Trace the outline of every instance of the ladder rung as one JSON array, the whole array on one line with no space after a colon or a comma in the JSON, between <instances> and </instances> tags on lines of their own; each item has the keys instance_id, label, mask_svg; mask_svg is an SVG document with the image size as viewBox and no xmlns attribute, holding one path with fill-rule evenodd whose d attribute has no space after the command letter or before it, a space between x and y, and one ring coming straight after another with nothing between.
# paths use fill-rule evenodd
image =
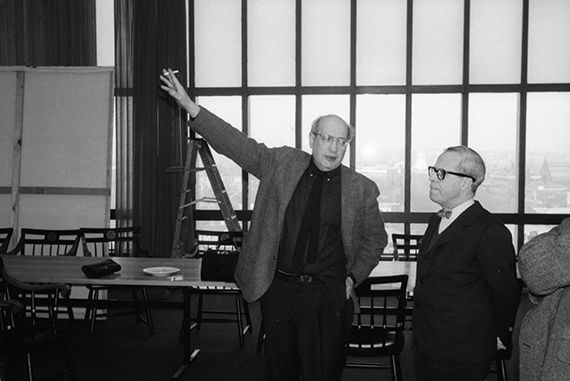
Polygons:
<instances>
[{"instance_id":1,"label":"ladder rung","mask_svg":"<svg viewBox=\"0 0 570 381\"><path fill-rule=\"evenodd\" d=\"M183 209L196 204L199 201L197 200L195 201L193 201L189 203L184 204L179 207L179 209Z\"/></svg>"},{"instance_id":2,"label":"ladder rung","mask_svg":"<svg viewBox=\"0 0 570 381\"><path fill-rule=\"evenodd\" d=\"M167 168L166 172L169 173L182 173L185 171L185 167L178 166L180 167L171 167ZM189 168L189 172L198 172L203 171L206 169L203 167L198 167L196 168Z\"/></svg>"},{"instance_id":3,"label":"ladder rung","mask_svg":"<svg viewBox=\"0 0 570 381\"><path fill-rule=\"evenodd\" d=\"M208 197L204 197L197 200L192 201L192 202L181 205L180 208L181 209L194 205L201 202L210 203L219 203L217 199L216 198Z\"/></svg>"},{"instance_id":4,"label":"ladder rung","mask_svg":"<svg viewBox=\"0 0 570 381\"><path fill-rule=\"evenodd\" d=\"M219 201L214 197L204 197L196 201L198 202L215 203L219 203Z\"/></svg>"}]
</instances>

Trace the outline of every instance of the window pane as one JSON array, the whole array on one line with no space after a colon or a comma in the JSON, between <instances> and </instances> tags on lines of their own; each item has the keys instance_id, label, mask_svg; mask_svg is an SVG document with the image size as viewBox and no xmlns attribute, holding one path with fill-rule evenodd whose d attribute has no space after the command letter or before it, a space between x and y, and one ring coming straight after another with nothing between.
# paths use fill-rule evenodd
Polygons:
<instances>
[{"instance_id":1,"label":"window pane","mask_svg":"<svg viewBox=\"0 0 570 381\"><path fill-rule=\"evenodd\" d=\"M405 137L405 95L359 95L357 99L356 128L356 170L370 178L378 185L380 192L379 204L382 211L404 211L404 173L405 147L404 143Z\"/></svg>"},{"instance_id":2,"label":"window pane","mask_svg":"<svg viewBox=\"0 0 570 381\"><path fill-rule=\"evenodd\" d=\"M241 168L230 159L212 150L212 154L217 166L234 209L242 209L242 191ZM199 97L198 103L241 131L241 97ZM197 200L204 197L215 198L215 196L205 170L197 173L196 179L197 183L196 190ZM206 209L219 210L217 203L197 203L197 209ZM202 165L198 155L198 160L197 167L201 167Z\"/></svg>"},{"instance_id":3,"label":"window pane","mask_svg":"<svg viewBox=\"0 0 570 381\"><path fill-rule=\"evenodd\" d=\"M195 0L195 7L195 71L196 87L235 87L241 85L241 2L234 0Z\"/></svg>"},{"instance_id":4,"label":"window pane","mask_svg":"<svg viewBox=\"0 0 570 381\"><path fill-rule=\"evenodd\" d=\"M424 0L422 1L414 1L413 20L413 84L462 84L463 34L463 1L447 0Z\"/></svg>"},{"instance_id":5,"label":"window pane","mask_svg":"<svg viewBox=\"0 0 570 381\"><path fill-rule=\"evenodd\" d=\"M447 147L460 145L461 105L461 96L457 94L422 94L412 96L412 160L411 197L411 212L432 212L439 209L438 205L429 199L429 180L427 172L427 167L436 163L437 159Z\"/></svg>"},{"instance_id":6,"label":"window pane","mask_svg":"<svg viewBox=\"0 0 570 381\"><path fill-rule=\"evenodd\" d=\"M529 93L528 98L527 131L526 140L527 144L526 175L527 173L525 208L526 213L561 213L570 214L570 128L567 128L570 124L570 93Z\"/></svg>"},{"instance_id":7,"label":"window pane","mask_svg":"<svg viewBox=\"0 0 570 381\"><path fill-rule=\"evenodd\" d=\"M248 81L250 86L295 86L295 2L291 0L248 0Z\"/></svg>"},{"instance_id":8,"label":"window pane","mask_svg":"<svg viewBox=\"0 0 570 381\"><path fill-rule=\"evenodd\" d=\"M538 235L544 233L548 232L552 229L558 225L525 225L524 242L525 243L526 243Z\"/></svg>"},{"instance_id":9,"label":"window pane","mask_svg":"<svg viewBox=\"0 0 570 381\"><path fill-rule=\"evenodd\" d=\"M570 2L557 0L542 0L540 1L530 1L529 14L529 48L528 71L528 83L570 82L570 48Z\"/></svg>"},{"instance_id":10,"label":"window pane","mask_svg":"<svg viewBox=\"0 0 570 381\"><path fill-rule=\"evenodd\" d=\"M357 85L404 85L406 80L406 2L398 0L379 1L375 0L358 0L357 5L357 66L356 70L357 78Z\"/></svg>"},{"instance_id":11,"label":"window pane","mask_svg":"<svg viewBox=\"0 0 570 381\"><path fill-rule=\"evenodd\" d=\"M285 145L295 147L295 100L294 96L252 96L250 99L250 136L259 142L265 144L269 147L277 147ZM252 210L260 181L252 175L248 175L249 182L248 193L248 209Z\"/></svg>"},{"instance_id":12,"label":"window pane","mask_svg":"<svg viewBox=\"0 0 570 381\"><path fill-rule=\"evenodd\" d=\"M518 0L479 0L471 2L470 45L470 83L474 84L507 83L520 83L522 31L522 2Z\"/></svg>"},{"instance_id":13,"label":"window pane","mask_svg":"<svg viewBox=\"0 0 570 381\"><path fill-rule=\"evenodd\" d=\"M306 86L329 85L348 85L350 81L350 2L345 0L313 0L302 2L302 84Z\"/></svg>"},{"instance_id":14,"label":"window pane","mask_svg":"<svg viewBox=\"0 0 570 381\"><path fill-rule=\"evenodd\" d=\"M347 122L349 122L349 99L348 95L309 95L303 96L302 139L302 149L309 153L313 152L309 146L309 135L313 121L320 116L324 115L333 114L337 115L342 118ZM345 156L343 160L343 164L349 166L350 160L350 147L348 147L345 152Z\"/></svg>"},{"instance_id":15,"label":"window pane","mask_svg":"<svg viewBox=\"0 0 570 381\"><path fill-rule=\"evenodd\" d=\"M469 134L468 138L469 146L478 152L484 159L486 166L486 179L478 189L476 197L485 208L495 213L517 213L518 181L518 174L516 167L518 112L519 94L483 94L471 94L469 102Z\"/></svg>"}]
</instances>

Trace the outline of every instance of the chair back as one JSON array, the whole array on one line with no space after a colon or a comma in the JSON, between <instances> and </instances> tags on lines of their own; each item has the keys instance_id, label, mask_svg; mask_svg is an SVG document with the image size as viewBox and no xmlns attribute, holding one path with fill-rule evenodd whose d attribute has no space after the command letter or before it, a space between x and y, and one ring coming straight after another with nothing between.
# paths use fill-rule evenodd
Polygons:
<instances>
[{"instance_id":1,"label":"chair back","mask_svg":"<svg viewBox=\"0 0 570 381\"><path fill-rule=\"evenodd\" d=\"M407 274L388 276L370 277L356 288L356 293L360 307L360 312L356 314L350 331L349 342L347 349L349 356L360 356L365 357L395 355L399 354L404 346L404 329L406 298L406 290L408 279Z\"/></svg>"},{"instance_id":2,"label":"chair back","mask_svg":"<svg viewBox=\"0 0 570 381\"><path fill-rule=\"evenodd\" d=\"M64 312L59 305L61 297L68 298L71 290L70 286L62 284L33 284L23 283L12 277L4 266L2 258L0 258L0 284L4 289L5 299L0 301L0 358L13 363L18 357L28 355L28 364L29 374L35 373L29 354L40 351L44 354L47 348L64 341L66 336L72 332L75 328L73 312L69 303L65 309L67 319L59 319L59 315ZM58 378L65 374L70 374L71 379L76 379L74 367L70 359L69 348L65 346L67 362L66 368L56 370L50 379ZM30 302L24 302L25 298Z\"/></svg>"},{"instance_id":3,"label":"chair back","mask_svg":"<svg viewBox=\"0 0 570 381\"><path fill-rule=\"evenodd\" d=\"M417 261L417 256L419 252L420 242L424 235L403 234L393 233L392 238L395 259L399 261Z\"/></svg>"},{"instance_id":4,"label":"chair back","mask_svg":"<svg viewBox=\"0 0 570 381\"><path fill-rule=\"evenodd\" d=\"M58 230L36 229L22 228L20 238L16 247L7 254L35 255L42 256L75 256L79 247L81 232L79 229L71 230Z\"/></svg>"},{"instance_id":5,"label":"chair back","mask_svg":"<svg viewBox=\"0 0 570 381\"><path fill-rule=\"evenodd\" d=\"M8 252L8 249L13 232L13 228L0 228L0 254L4 254Z\"/></svg>"},{"instance_id":6,"label":"chair back","mask_svg":"<svg viewBox=\"0 0 570 381\"><path fill-rule=\"evenodd\" d=\"M51 326L55 325L57 318L57 313L60 296L69 297L71 290L71 286L64 284L34 284L24 283L11 276L4 265L2 258L0 258L0 284L4 289L6 299L15 300L23 298L31 297L29 308L27 312L35 326L38 317L36 312L47 311L36 307L46 305L49 312L49 319ZM74 320L72 311L69 306L67 310L70 321ZM40 297L43 302L40 304L36 305L36 296Z\"/></svg>"},{"instance_id":7,"label":"chair back","mask_svg":"<svg viewBox=\"0 0 570 381\"><path fill-rule=\"evenodd\" d=\"M84 256L103 257L148 257L149 253L141 243L141 226L132 226L134 227L114 228L81 228L82 236L82 241Z\"/></svg>"}]
</instances>

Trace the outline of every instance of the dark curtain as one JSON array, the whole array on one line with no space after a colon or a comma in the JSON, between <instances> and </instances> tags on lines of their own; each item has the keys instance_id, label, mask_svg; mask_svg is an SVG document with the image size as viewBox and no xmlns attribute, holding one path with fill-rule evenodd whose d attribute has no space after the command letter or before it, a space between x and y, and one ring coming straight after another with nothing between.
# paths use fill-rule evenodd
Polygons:
<instances>
[{"instance_id":1,"label":"dark curtain","mask_svg":"<svg viewBox=\"0 0 570 381\"><path fill-rule=\"evenodd\" d=\"M186 83L187 52L186 41L185 0L116 0L117 27L117 78L118 90L117 130L118 156L117 170L122 172L118 188L117 209L117 224L132 224L142 226L143 243L156 257L170 257L180 190L180 174L168 174L168 167L182 165L186 151L187 133L185 116L161 90L159 76L163 68L178 69L181 82ZM132 194L132 201L127 200Z\"/></svg>"},{"instance_id":2,"label":"dark curtain","mask_svg":"<svg viewBox=\"0 0 570 381\"><path fill-rule=\"evenodd\" d=\"M96 66L96 36L95 13L95 0L0 0L0 66Z\"/></svg>"}]
</instances>

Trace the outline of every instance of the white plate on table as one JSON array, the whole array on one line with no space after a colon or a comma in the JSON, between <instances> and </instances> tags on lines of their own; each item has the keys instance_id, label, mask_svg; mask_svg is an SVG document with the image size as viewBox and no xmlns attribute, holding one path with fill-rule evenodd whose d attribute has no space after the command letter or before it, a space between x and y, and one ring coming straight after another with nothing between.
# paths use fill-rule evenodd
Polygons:
<instances>
[{"instance_id":1,"label":"white plate on table","mask_svg":"<svg viewBox=\"0 0 570 381\"><path fill-rule=\"evenodd\" d=\"M167 267L161 266L163 267L151 267L143 269L144 272L151 275L156 276L168 276L175 273L180 271L180 269L179 268L171 267Z\"/></svg>"}]
</instances>

